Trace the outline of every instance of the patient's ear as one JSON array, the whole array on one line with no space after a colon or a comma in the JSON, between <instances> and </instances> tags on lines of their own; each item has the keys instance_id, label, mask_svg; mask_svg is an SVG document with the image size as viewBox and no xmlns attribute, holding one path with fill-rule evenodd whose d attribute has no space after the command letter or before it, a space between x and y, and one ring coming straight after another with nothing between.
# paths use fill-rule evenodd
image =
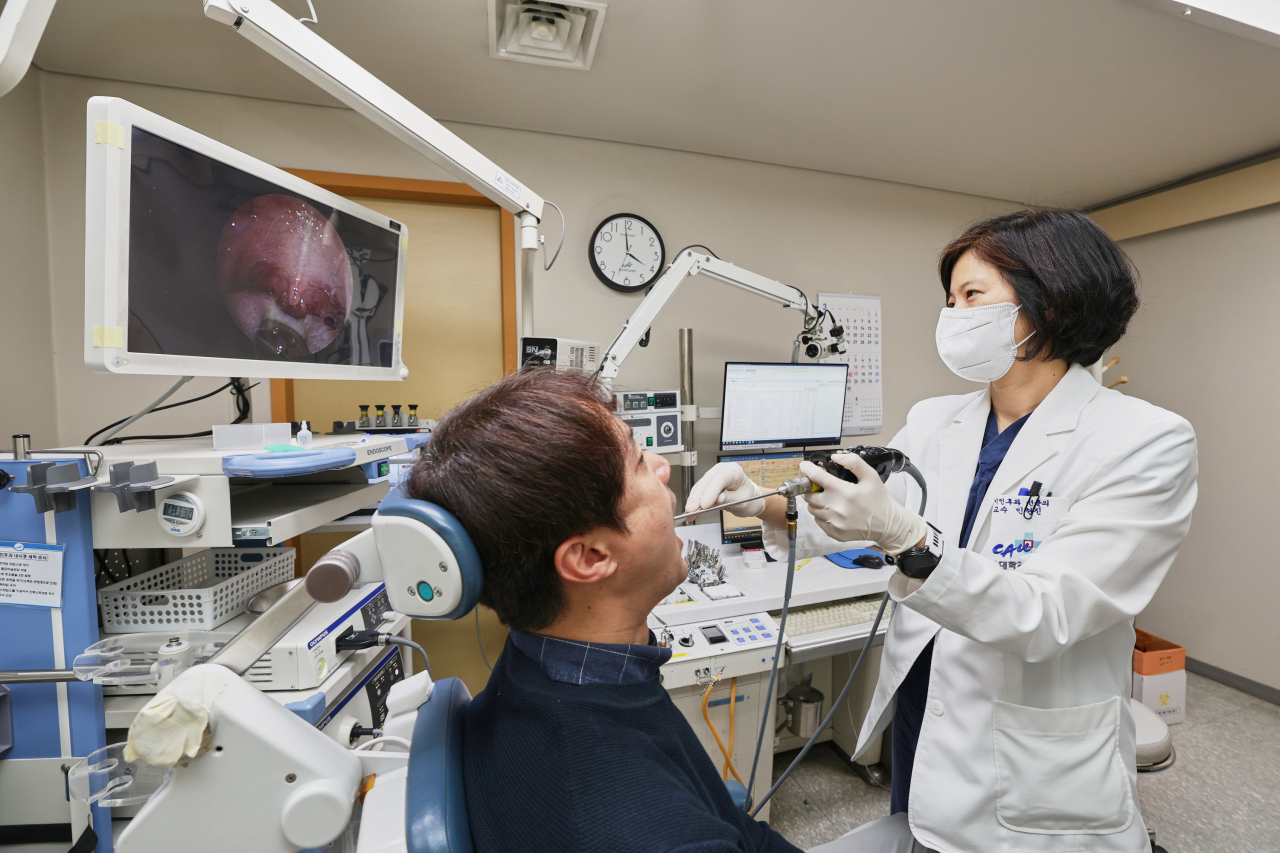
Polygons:
<instances>
[{"instance_id":1,"label":"patient's ear","mask_svg":"<svg viewBox=\"0 0 1280 853\"><path fill-rule=\"evenodd\" d=\"M575 583L595 583L612 576L618 568L617 558L606 539L592 532L568 538L558 546L553 559L557 573L563 581Z\"/></svg>"}]
</instances>

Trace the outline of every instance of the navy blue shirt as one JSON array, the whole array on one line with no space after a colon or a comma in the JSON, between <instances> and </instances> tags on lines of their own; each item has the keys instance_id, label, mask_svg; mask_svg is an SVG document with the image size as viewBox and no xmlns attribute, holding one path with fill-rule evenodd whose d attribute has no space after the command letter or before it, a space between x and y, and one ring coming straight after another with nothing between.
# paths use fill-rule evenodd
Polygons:
<instances>
[{"instance_id":1,"label":"navy blue shirt","mask_svg":"<svg viewBox=\"0 0 1280 853\"><path fill-rule=\"evenodd\" d=\"M578 684L633 684L657 677L661 666L671 658L672 649L659 647L651 630L648 645L630 644L603 644L568 640L520 631L511 631L509 635L512 643L527 656L538 662L547 677L559 682Z\"/></svg>"},{"instance_id":2,"label":"navy blue shirt","mask_svg":"<svg viewBox=\"0 0 1280 853\"><path fill-rule=\"evenodd\" d=\"M926 705L934 644L932 639L914 662L898 690L892 732L891 813L907 812L914 758ZM1014 440L1029 417L1025 416L1009 425L1003 432L999 431L995 413L992 407L987 420L976 472L969 493L960 539L960 547L966 547L972 534L978 510L992 481Z\"/></svg>"},{"instance_id":3,"label":"navy blue shirt","mask_svg":"<svg viewBox=\"0 0 1280 853\"><path fill-rule=\"evenodd\" d=\"M464 730L464 777L468 817L476 853L720 853L801 853L764 822L756 821L735 805L719 771L659 680L658 667L669 658L670 650L651 645L581 643L513 631L488 683L467 709Z\"/></svg>"}]
</instances>

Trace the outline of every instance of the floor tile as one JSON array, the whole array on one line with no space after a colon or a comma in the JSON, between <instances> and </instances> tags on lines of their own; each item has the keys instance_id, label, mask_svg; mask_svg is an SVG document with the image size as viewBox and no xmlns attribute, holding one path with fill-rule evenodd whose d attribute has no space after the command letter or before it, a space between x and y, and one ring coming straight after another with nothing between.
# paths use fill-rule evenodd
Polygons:
<instances>
[{"instance_id":1,"label":"floor tile","mask_svg":"<svg viewBox=\"0 0 1280 853\"><path fill-rule=\"evenodd\" d=\"M1139 794L1146 825L1156 830L1161 844L1173 853L1239 853L1243 851L1280 851L1280 708L1193 673L1188 673L1188 723L1171 727L1178 758L1174 766L1163 772L1139 774ZM825 843L868 821L889 813L889 793L863 783L827 745L818 745L779 790L773 801L772 825L801 849ZM774 756L773 779L789 765L796 751Z\"/></svg>"}]
</instances>

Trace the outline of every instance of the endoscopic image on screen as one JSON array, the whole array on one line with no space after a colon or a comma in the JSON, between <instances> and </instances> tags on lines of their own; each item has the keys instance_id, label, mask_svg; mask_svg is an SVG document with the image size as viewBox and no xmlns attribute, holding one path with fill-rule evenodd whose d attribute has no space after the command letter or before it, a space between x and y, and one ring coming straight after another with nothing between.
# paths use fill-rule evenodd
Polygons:
<instances>
[{"instance_id":1,"label":"endoscopic image on screen","mask_svg":"<svg viewBox=\"0 0 1280 853\"><path fill-rule=\"evenodd\" d=\"M222 358L271 360L381 367L393 366L399 233L342 212L134 126L132 140L129 258L129 320L127 349L132 352Z\"/></svg>"}]
</instances>

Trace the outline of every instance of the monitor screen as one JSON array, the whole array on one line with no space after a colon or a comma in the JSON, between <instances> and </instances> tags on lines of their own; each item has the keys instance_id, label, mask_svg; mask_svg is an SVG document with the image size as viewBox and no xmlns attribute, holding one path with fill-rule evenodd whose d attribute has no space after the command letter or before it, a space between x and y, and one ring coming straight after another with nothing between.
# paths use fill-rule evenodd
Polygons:
<instances>
[{"instance_id":1,"label":"monitor screen","mask_svg":"<svg viewBox=\"0 0 1280 853\"><path fill-rule=\"evenodd\" d=\"M392 368L400 244L400 231L351 215L136 126L131 128L127 350L132 353Z\"/></svg>"},{"instance_id":2,"label":"monitor screen","mask_svg":"<svg viewBox=\"0 0 1280 853\"><path fill-rule=\"evenodd\" d=\"M787 480L800 476L799 466L805 455L801 452L734 456L719 456L716 461L730 461L738 463L749 478L765 491L771 491ZM756 517L740 517L720 510L722 538L723 544L756 544L761 542L761 520Z\"/></svg>"},{"instance_id":3,"label":"monitor screen","mask_svg":"<svg viewBox=\"0 0 1280 853\"><path fill-rule=\"evenodd\" d=\"M721 450L768 449L839 443L841 437L848 365L835 363L789 364L728 362L725 367L721 443Z\"/></svg>"}]
</instances>

